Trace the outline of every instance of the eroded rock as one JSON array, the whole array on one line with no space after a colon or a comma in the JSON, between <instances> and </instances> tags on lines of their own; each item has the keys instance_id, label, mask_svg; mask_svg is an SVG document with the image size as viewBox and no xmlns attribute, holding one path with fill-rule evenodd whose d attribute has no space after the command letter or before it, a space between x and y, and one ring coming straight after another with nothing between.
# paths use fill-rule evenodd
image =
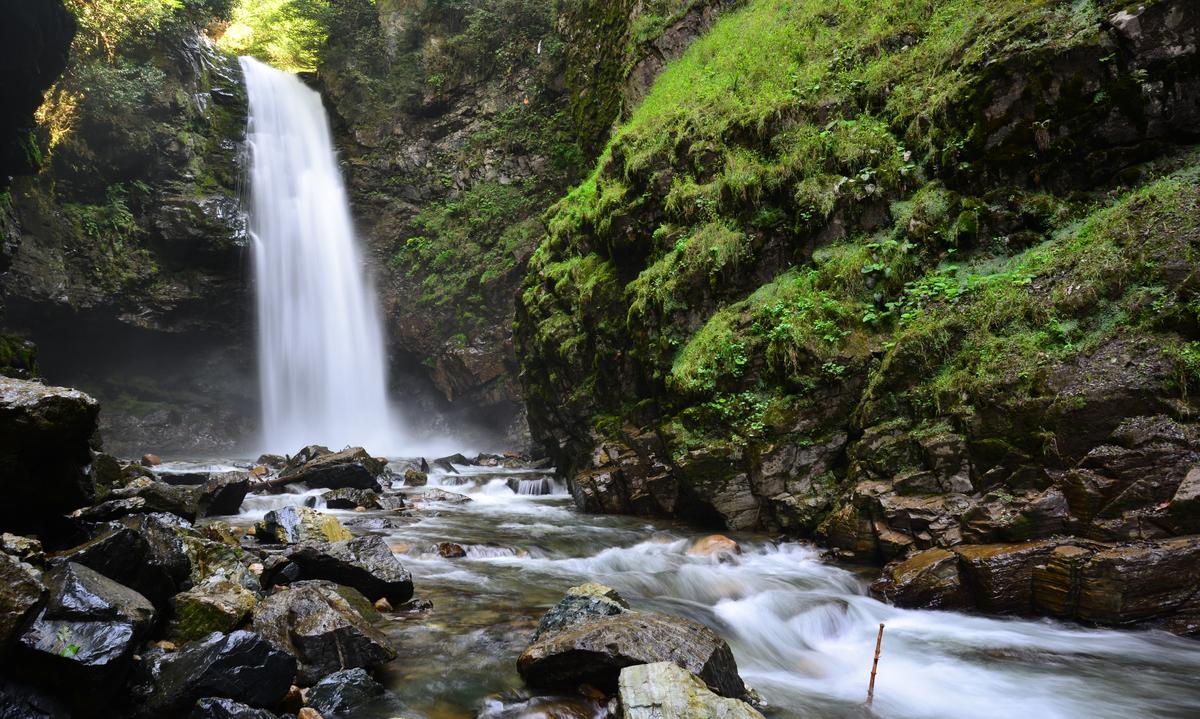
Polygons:
<instances>
[{"instance_id":1,"label":"eroded rock","mask_svg":"<svg viewBox=\"0 0 1200 719\"><path fill-rule=\"evenodd\" d=\"M618 690L625 719L663 719L667 717L674 719L762 719L762 714L746 703L735 698L722 697L712 693L701 679L671 662L659 662L627 667L621 670L618 682Z\"/></svg>"},{"instance_id":2,"label":"eroded rock","mask_svg":"<svg viewBox=\"0 0 1200 719\"><path fill-rule=\"evenodd\" d=\"M395 557L384 540L377 536L366 536L330 544L305 544L297 547L288 553L288 559L299 567L301 576L306 579L323 579L354 588L373 601L385 597L394 607L407 602L413 595L412 576Z\"/></svg>"}]
</instances>

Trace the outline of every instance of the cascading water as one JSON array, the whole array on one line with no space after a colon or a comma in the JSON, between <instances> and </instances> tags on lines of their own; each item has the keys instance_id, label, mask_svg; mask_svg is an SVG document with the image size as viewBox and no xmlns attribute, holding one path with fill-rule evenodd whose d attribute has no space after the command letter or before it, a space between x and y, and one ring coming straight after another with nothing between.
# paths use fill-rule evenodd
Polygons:
<instances>
[{"instance_id":1,"label":"cascading water","mask_svg":"<svg viewBox=\"0 0 1200 719\"><path fill-rule=\"evenodd\" d=\"M344 187L333 150L329 125L319 95L304 85L299 78L247 57L242 59L249 99L248 143L251 151L250 214L257 288L264 445L269 452L291 452L313 442L333 447L361 445L375 452L395 451L399 443L398 422L386 397L386 363L382 329L371 285L365 278Z\"/></svg>"}]
</instances>

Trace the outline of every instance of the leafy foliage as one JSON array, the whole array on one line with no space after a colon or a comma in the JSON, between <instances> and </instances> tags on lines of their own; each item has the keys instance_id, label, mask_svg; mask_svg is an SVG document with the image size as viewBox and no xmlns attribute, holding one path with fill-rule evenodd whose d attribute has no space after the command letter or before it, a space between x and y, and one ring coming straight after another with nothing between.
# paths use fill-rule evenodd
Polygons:
<instances>
[{"instance_id":1,"label":"leafy foliage","mask_svg":"<svg viewBox=\"0 0 1200 719\"><path fill-rule=\"evenodd\" d=\"M296 72L316 70L320 51L328 33L327 23L332 10L329 0L235 0L229 23L218 41L218 46L233 55L250 55L284 70Z\"/></svg>"}]
</instances>

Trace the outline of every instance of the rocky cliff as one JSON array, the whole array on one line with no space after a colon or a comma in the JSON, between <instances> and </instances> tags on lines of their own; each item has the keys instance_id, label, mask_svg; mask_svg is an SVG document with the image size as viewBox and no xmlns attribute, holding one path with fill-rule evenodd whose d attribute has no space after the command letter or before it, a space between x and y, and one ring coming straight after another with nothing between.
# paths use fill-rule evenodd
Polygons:
<instances>
[{"instance_id":1,"label":"rocky cliff","mask_svg":"<svg viewBox=\"0 0 1200 719\"><path fill-rule=\"evenodd\" d=\"M252 433L256 411L253 401L248 286L244 270L247 235L238 197L246 105L236 61L215 51L200 30L221 8L196 2L157 14L131 7L67 5L82 20L64 76L46 96L35 136L43 150L41 171L33 176L16 178L5 198L5 244L14 248L12 265L1 281L8 327L40 346L40 368L50 379L86 388L105 402L104 425L117 447L152 446L174 451L226 449Z\"/></svg>"},{"instance_id":2,"label":"rocky cliff","mask_svg":"<svg viewBox=\"0 0 1200 719\"><path fill-rule=\"evenodd\" d=\"M1195 614L1194 576L1172 569L1194 552L1194 386L1197 380L1194 260L1198 248L1196 127L1200 114L1200 14L1188 3L942 2L831 9L824 3L756 0L725 16L666 71L614 134L589 177L553 208L518 298L515 338L534 439L565 468L584 510L678 516L709 524L816 536L850 557L879 562L937 550L900 574L954 586L959 607L996 593L997 576L1016 587L1009 611L1051 611L1033 601L1032 573L1053 552L1067 552L1050 592L1073 598L1050 613L1116 623ZM1135 591L1179 596L1156 613L1126 609L1129 565L1145 560L1148 580ZM1009 544L1053 538L1033 550ZM964 545L992 547L976 557Z\"/></svg>"}]
</instances>

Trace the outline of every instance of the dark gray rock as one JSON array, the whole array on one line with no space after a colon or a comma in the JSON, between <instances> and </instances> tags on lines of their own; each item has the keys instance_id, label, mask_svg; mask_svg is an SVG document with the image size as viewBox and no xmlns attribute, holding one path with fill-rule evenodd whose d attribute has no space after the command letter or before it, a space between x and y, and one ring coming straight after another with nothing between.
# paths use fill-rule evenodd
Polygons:
<instances>
[{"instance_id":1,"label":"dark gray rock","mask_svg":"<svg viewBox=\"0 0 1200 719\"><path fill-rule=\"evenodd\" d=\"M140 674L133 687L134 715L141 717L176 717L184 715L202 698L225 698L256 708L274 707L281 701L292 684L296 671L296 660L290 655L251 631L239 631L228 634L213 633L203 640L191 643L174 653L151 653L144 659Z\"/></svg>"},{"instance_id":2,"label":"dark gray rock","mask_svg":"<svg viewBox=\"0 0 1200 719\"><path fill-rule=\"evenodd\" d=\"M37 382L0 377L0 489L5 499L0 504L0 529L20 533L37 533L41 535L54 531L62 523L62 516L93 501L96 491L87 469L92 461L91 441L97 430L99 407L97 401L77 390L47 386Z\"/></svg>"},{"instance_id":3,"label":"dark gray rock","mask_svg":"<svg viewBox=\"0 0 1200 719\"><path fill-rule=\"evenodd\" d=\"M64 703L50 692L36 687L16 682L0 677L0 717L7 719L71 719L71 714Z\"/></svg>"},{"instance_id":4,"label":"dark gray rock","mask_svg":"<svg viewBox=\"0 0 1200 719\"><path fill-rule=\"evenodd\" d=\"M352 716L353 711L383 695L385 691L381 685L373 679L362 667L334 673L321 680L310 689L307 696L307 705L317 711L326 719L338 716Z\"/></svg>"},{"instance_id":5,"label":"dark gray rock","mask_svg":"<svg viewBox=\"0 0 1200 719\"><path fill-rule=\"evenodd\" d=\"M303 483L312 488L355 488L382 491L378 480L386 468L386 461L371 457L363 448L352 448L337 452L319 451L325 448L307 448L291 460L278 477L282 480Z\"/></svg>"},{"instance_id":6,"label":"dark gray rock","mask_svg":"<svg viewBox=\"0 0 1200 719\"><path fill-rule=\"evenodd\" d=\"M336 517L319 512L311 508L298 508L288 506L267 513L261 521L255 525L255 538L262 542L280 544L291 544L301 542L334 542L352 539L351 533L343 527Z\"/></svg>"},{"instance_id":7,"label":"dark gray rock","mask_svg":"<svg viewBox=\"0 0 1200 719\"><path fill-rule=\"evenodd\" d=\"M158 607L165 607L170 597L177 593L190 574L190 561L177 530L185 527L175 516L157 513L131 516L97 527L92 539L78 546L50 556L47 560L53 565L68 562L74 562L91 568L115 581L132 588L147 597Z\"/></svg>"},{"instance_id":8,"label":"dark gray rock","mask_svg":"<svg viewBox=\"0 0 1200 719\"><path fill-rule=\"evenodd\" d=\"M407 602L413 595L412 576L395 557L384 540L377 536L367 536L328 544L303 544L288 552L288 559L300 568L301 575L306 579L323 579L354 588L373 601L384 597L394 606Z\"/></svg>"},{"instance_id":9,"label":"dark gray rock","mask_svg":"<svg viewBox=\"0 0 1200 719\"><path fill-rule=\"evenodd\" d=\"M197 487L176 486L153 480L138 478L125 487L113 491L110 496L117 500L139 498L143 501L141 512L160 512L173 514L190 522L197 518L197 502L199 491Z\"/></svg>"},{"instance_id":10,"label":"dark gray rock","mask_svg":"<svg viewBox=\"0 0 1200 719\"><path fill-rule=\"evenodd\" d=\"M379 501L379 495L372 490L366 489L343 488L333 490L323 495L322 498L329 509L352 510L361 507L368 509L378 509L383 508Z\"/></svg>"},{"instance_id":11,"label":"dark gray rock","mask_svg":"<svg viewBox=\"0 0 1200 719\"><path fill-rule=\"evenodd\" d=\"M198 701L190 715L190 719L277 719L276 715L263 709L257 709L229 699L217 698L205 698Z\"/></svg>"},{"instance_id":12,"label":"dark gray rock","mask_svg":"<svg viewBox=\"0 0 1200 719\"><path fill-rule=\"evenodd\" d=\"M205 482L196 499L196 515L202 517L234 515L238 513L243 501L251 486L251 474L243 472L230 472L214 475Z\"/></svg>"},{"instance_id":13,"label":"dark gray rock","mask_svg":"<svg viewBox=\"0 0 1200 719\"><path fill-rule=\"evenodd\" d=\"M548 633L557 632L597 617L612 616L629 610L629 605L616 590L601 584L590 582L569 589L566 595L559 603L544 614L539 623L535 633L535 641Z\"/></svg>"},{"instance_id":14,"label":"dark gray rock","mask_svg":"<svg viewBox=\"0 0 1200 719\"><path fill-rule=\"evenodd\" d=\"M254 613L253 626L255 631L295 657L298 662L297 683L311 686L321 678L340 670L358 667L376 667L397 657L387 638L362 613L370 610L370 602L353 590L322 581L303 581L292 584L289 589L275 593L259 603Z\"/></svg>"},{"instance_id":15,"label":"dark gray rock","mask_svg":"<svg viewBox=\"0 0 1200 719\"><path fill-rule=\"evenodd\" d=\"M714 691L724 696L738 697L744 694L745 688L728 644L710 629L689 619L658 614L631 611L592 619L543 636L530 645L518 659L518 670L527 683L536 687L554 688L573 687L586 683L609 692L616 690L618 675L623 668L634 665L670 661L698 676Z\"/></svg>"}]
</instances>

